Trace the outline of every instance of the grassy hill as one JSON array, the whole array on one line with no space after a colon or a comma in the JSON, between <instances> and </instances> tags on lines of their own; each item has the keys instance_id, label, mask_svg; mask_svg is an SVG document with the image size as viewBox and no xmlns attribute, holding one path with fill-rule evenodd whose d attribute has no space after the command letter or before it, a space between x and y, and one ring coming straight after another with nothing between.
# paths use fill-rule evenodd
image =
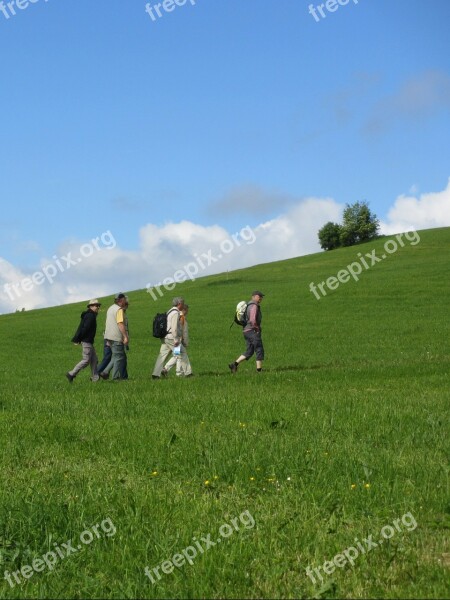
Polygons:
<instances>
[{"instance_id":1,"label":"grassy hill","mask_svg":"<svg viewBox=\"0 0 450 600\"><path fill-rule=\"evenodd\" d=\"M254 267L183 283L156 303L146 291L130 292L130 381L90 383L87 369L70 386L64 375L80 358L80 349L69 343L85 303L1 316L0 323L3 345L1 365L0 427L2 444L0 557L4 578L0 584L0 597L17 598L259 598L284 597L436 598L449 596L449 378L449 266L450 228L420 231L420 243L406 241L390 254L385 251L386 238L364 245ZM152 381L149 377L160 346L150 335L153 314L167 309L173 295L183 294L190 306L191 361L195 378ZM241 330L230 326L235 305L255 288L263 290L263 334L266 350L265 372L256 374L253 361L242 365L233 377L226 365L244 350ZM369 266L373 252L382 259L352 278L318 299L310 289L364 258ZM111 298L104 298L99 320L100 333ZM96 345L99 356L103 345L99 332Z\"/></svg>"}]
</instances>

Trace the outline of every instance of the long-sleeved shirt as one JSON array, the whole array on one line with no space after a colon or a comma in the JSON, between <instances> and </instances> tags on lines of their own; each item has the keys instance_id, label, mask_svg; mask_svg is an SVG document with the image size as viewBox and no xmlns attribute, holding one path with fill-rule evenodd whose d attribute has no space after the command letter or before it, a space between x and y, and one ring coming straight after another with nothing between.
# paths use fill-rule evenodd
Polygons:
<instances>
[{"instance_id":1,"label":"long-sleeved shirt","mask_svg":"<svg viewBox=\"0 0 450 600\"><path fill-rule=\"evenodd\" d=\"M167 332L166 339L173 340L175 344L179 344L181 342L182 334L182 327L180 321L180 312L177 308L173 308L168 311L167 316Z\"/></svg>"},{"instance_id":2,"label":"long-sleeved shirt","mask_svg":"<svg viewBox=\"0 0 450 600\"><path fill-rule=\"evenodd\" d=\"M81 321L79 326L73 338L72 337L72 342L79 344L79 343L84 342L93 344L95 339L97 324L97 314L89 309L81 314Z\"/></svg>"},{"instance_id":3,"label":"long-sleeved shirt","mask_svg":"<svg viewBox=\"0 0 450 600\"><path fill-rule=\"evenodd\" d=\"M260 306L256 303L252 302L248 304L247 311L247 323L244 328L244 332L251 331L261 332L261 324L262 316Z\"/></svg>"}]
</instances>

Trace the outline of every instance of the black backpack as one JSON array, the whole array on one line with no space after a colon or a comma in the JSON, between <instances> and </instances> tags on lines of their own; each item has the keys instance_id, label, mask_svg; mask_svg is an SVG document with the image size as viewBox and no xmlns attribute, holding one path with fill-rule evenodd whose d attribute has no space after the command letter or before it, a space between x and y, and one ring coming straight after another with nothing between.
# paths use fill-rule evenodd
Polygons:
<instances>
[{"instance_id":1,"label":"black backpack","mask_svg":"<svg viewBox=\"0 0 450 600\"><path fill-rule=\"evenodd\" d=\"M153 337L160 339L163 339L169 333L167 329L167 320L168 314L174 310L178 310L174 308L167 313L157 313L153 320Z\"/></svg>"}]
</instances>

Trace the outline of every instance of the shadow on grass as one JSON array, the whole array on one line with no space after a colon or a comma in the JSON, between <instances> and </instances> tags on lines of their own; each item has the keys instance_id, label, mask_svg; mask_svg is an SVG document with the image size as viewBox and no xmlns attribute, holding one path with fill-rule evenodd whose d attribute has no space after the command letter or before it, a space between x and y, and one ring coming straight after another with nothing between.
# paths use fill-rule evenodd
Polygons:
<instances>
[{"instance_id":1,"label":"shadow on grass","mask_svg":"<svg viewBox=\"0 0 450 600\"><path fill-rule=\"evenodd\" d=\"M327 369L332 368L336 365L324 364L310 365L306 366L298 365L289 365L281 367L269 368L263 368L262 374L267 373L287 372L294 371L307 371L321 369ZM230 376L231 374L229 370L219 371L221 372L213 371L203 371L198 373L199 376L221 376L225 375ZM255 368L247 368L245 373L254 373L259 375L261 374L257 373ZM244 371L242 370L237 373Z\"/></svg>"}]
</instances>

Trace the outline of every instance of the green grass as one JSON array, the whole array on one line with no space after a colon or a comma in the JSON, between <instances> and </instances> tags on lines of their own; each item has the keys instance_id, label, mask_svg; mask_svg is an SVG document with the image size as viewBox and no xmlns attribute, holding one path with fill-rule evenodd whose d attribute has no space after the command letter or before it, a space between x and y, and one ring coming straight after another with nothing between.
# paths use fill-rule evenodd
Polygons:
<instances>
[{"instance_id":1,"label":"green grass","mask_svg":"<svg viewBox=\"0 0 450 600\"><path fill-rule=\"evenodd\" d=\"M117 529L114 536L103 535L76 553L11 588L5 579L0 582L0 597L21 598L270 598L274 597L437 598L450 595L448 530L450 526L448 429L449 383L448 255L450 228L422 231L419 245L408 245L318 301L309 290L309 282L321 282L374 248L380 256L385 239L361 246L274 263L185 283L156 303L145 291L130 292L130 331L129 382L90 382L87 369L70 386L64 375L80 358L80 349L70 344L83 304L1 316L2 342L0 424L2 444L0 546L2 571L15 571L70 539L76 547L81 532L109 518ZM167 308L174 293L182 293L190 305L191 360L195 378L152 381L150 375L160 344L150 336L152 315ZM263 334L266 350L265 373L257 375L252 362L241 366L236 377L229 374L227 364L244 349L241 331L230 325L235 304L257 287L267 294L263 304ZM369 535L379 541L381 528L411 512L418 526L410 532L404 525L391 539L315 584L306 576L306 567L317 567ZM255 519L254 527L243 526L188 564L166 574L154 585L144 574L145 565L154 568L206 535L217 541L220 527L246 511ZM100 333L109 299L105 299L98 325ZM101 355L102 343L98 334L96 348Z\"/></svg>"}]
</instances>

